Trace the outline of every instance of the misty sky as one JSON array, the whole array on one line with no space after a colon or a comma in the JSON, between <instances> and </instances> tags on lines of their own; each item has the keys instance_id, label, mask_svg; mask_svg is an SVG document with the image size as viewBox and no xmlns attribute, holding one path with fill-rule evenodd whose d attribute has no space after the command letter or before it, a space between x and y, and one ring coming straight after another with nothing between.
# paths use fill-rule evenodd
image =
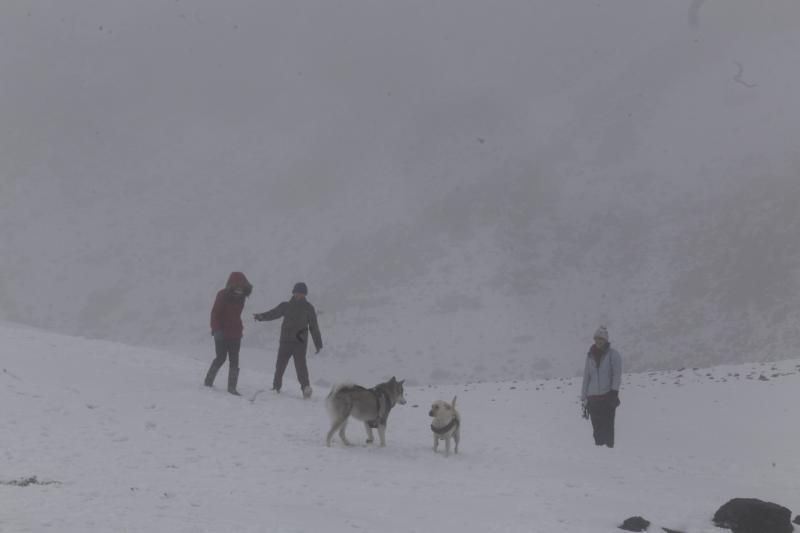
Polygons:
<instances>
[{"instance_id":1,"label":"misty sky","mask_svg":"<svg viewBox=\"0 0 800 533\"><path fill-rule=\"evenodd\" d=\"M797 240L800 169L797 96L800 5L793 1L708 0L704 2L606 1L386 1L9 1L0 6L0 220L1 224L0 318L77 334L147 344L206 342L207 307L230 270L245 270L257 288L250 305L260 310L284 297L295 280L306 279L329 318L333 339L356 343L359 353L373 353L388 342L414 353L432 342L420 332L435 332L438 353L457 339L492 354L500 373L513 348L541 370L581 348L597 321L609 322L640 366L777 357L796 341ZM269 344L264 332L252 335L254 347Z\"/></svg>"}]
</instances>

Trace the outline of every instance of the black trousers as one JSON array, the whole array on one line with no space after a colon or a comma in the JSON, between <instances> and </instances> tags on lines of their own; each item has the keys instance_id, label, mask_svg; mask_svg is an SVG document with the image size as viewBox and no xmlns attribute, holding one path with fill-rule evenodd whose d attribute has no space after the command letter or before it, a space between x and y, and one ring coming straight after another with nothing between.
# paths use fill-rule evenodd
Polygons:
<instances>
[{"instance_id":1,"label":"black trousers","mask_svg":"<svg viewBox=\"0 0 800 533\"><path fill-rule=\"evenodd\" d=\"M609 396L589 397L587 407L590 415L593 428L593 433L595 444L599 446L604 445L610 448L614 448L615 430L614 432L615 414L617 406L616 398Z\"/></svg>"},{"instance_id":2,"label":"black trousers","mask_svg":"<svg viewBox=\"0 0 800 533\"><path fill-rule=\"evenodd\" d=\"M294 363L298 380L302 388L310 385L306 356L307 352L307 341L303 342L288 341L290 342L280 342L277 358L273 384L273 388L277 390L281 389L283 375L290 359L294 357Z\"/></svg>"},{"instance_id":3,"label":"black trousers","mask_svg":"<svg viewBox=\"0 0 800 533\"><path fill-rule=\"evenodd\" d=\"M241 339L228 339L216 340L215 338L215 349L216 357L213 362L213 366L219 368L225 363L226 359L229 359L229 369L239 369L239 355L241 343Z\"/></svg>"}]
</instances>

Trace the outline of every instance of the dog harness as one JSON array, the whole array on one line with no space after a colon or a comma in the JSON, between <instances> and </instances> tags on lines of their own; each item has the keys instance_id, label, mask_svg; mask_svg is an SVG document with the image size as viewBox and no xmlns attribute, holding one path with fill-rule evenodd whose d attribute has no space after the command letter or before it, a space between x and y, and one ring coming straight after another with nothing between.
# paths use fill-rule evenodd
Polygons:
<instances>
[{"instance_id":1,"label":"dog harness","mask_svg":"<svg viewBox=\"0 0 800 533\"><path fill-rule=\"evenodd\" d=\"M367 423L370 428L376 428L380 425L386 426L389 412L393 406L390 399L389 395L385 390L376 388L366 389L374 395L376 403L376 412L379 416L374 420L368 421ZM381 417L380 400L383 396L386 407L386 413Z\"/></svg>"},{"instance_id":2,"label":"dog harness","mask_svg":"<svg viewBox=\"0 0 800 533\"><path fill-rule=\"evenodd\" d=\"M460 424L458 417L454 417L447 425L440 428L438 428L431 424L431 430L435 433L439 435L445 434L454 428L459 426Z\"/></svg>"}]
</instances>

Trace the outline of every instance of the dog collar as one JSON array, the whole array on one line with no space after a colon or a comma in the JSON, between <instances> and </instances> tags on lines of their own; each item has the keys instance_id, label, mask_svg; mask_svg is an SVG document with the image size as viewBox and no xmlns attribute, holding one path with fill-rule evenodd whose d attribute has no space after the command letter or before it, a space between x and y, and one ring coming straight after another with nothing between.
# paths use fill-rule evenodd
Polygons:
<instances>
[{"instance_id":1,"label":"dog collar","mask_svg":"<svg viewBox=\"0 0 800 533\"><path fill-rule=\"evenodd\" d=\"M454 417L447 425L440 428L438 428L431 424L431 429L434 433L439 434L444 434L448 432L459 425L459 421L457 417Z\"/></svg>"}]
</instances>

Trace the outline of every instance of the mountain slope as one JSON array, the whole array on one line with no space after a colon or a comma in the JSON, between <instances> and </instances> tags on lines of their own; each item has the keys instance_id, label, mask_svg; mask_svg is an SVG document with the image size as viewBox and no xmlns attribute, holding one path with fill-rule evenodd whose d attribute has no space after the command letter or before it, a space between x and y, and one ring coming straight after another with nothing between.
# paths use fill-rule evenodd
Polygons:
<instances>
[{"instance_id":1,"label":"mountain slope","mask_svg":"<svg viewBox=\"0 0 800 533\"><path fill-rule=\"evenodd\" d=\"M797 307L800 212L798 138L797 1L776 0L764 5L741 0L692 6L616 0L593 5L572 2L456 1L338 5L320 0L258 4L247 1L120 5L78 0L35 7L10 4L0 7L1 65L9 80L0 95L0 108L11 127L0 133L0 318L66 333L148 346L207 347L210 301L231 270L244 270L256 286L247 311L262 311L284 299L295 281L308 281L312 300L321 310L331 367L351 364L362 369L392 353L410 362L419 382L472 379L486 371L501 379L572 375L598 322L606 322L630 369L669 368L792 357L799 340ZM275 330L247 324L245 347L272 350ZM467 349L484 355L480 369L456 366Z\"/></svg>"}]
</instances>

